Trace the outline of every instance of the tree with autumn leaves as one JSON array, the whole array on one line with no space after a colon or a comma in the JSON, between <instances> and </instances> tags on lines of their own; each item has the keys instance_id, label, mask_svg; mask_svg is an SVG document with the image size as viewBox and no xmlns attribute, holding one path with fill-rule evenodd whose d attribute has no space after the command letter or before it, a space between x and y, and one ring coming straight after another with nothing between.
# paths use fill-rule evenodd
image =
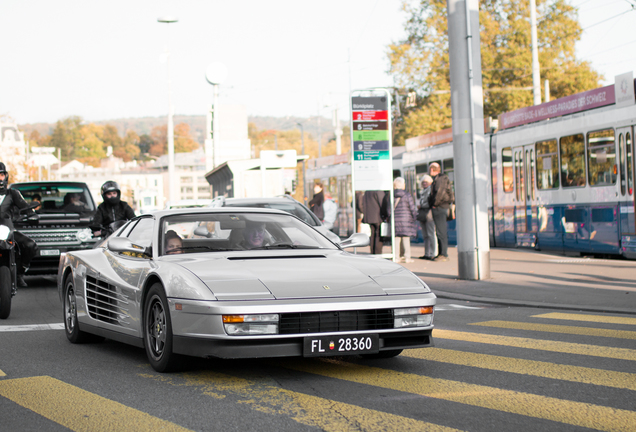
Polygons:
<instances>
[{"instance_id":1,"label":"tree with autumn leaves","mask_svg":"<svg viewBox=\"0 0 636 432\"><path fill-rule=\"evenodd\" d=\"M451 127L450 84L446 0L404 0L402 9L407 13L406 38L387 47L391 74L400 93L417 92L416 106L405 109L396 126L396 144L403 144L405 139ZM533 104L530 13L528 0L480 0L479 12L484 103L484 117L497 118L500 114ZM585 61L577 60L575 53L575 44L580 38L583 31L578 21L577 9L566 0L536 0L538 45L541 80L549 80L551 99L558 98L599 87L602 77Z\"/></svg>"},{"instance_id":2,"label":"tree with autumn leaves","mask_svg":"<svg viewBox=\"0 0 636 432\"><path fill-rule=\"evenodd\" d=\"M43 136L35 130L29 135L29 140L33 146L52 146L60 149L62 160L67 161L76 159L83 163L99 167L101 159L105 158L109 147L113 150L113 155L127 161L143 159L147 157L157 157L167 153L167 139L166 126L160 126L154 127L149 135L144 134L140 136L133 130L128 130L123 137L119 135L117 128L111 124L99 125L92 123L85 124L80 117L74 116L58 121L50 136ZM191 137L189 124L181 123L175 126L175 152L190 152L199 148L199 144Z\"/></svg>"}]
</instances>

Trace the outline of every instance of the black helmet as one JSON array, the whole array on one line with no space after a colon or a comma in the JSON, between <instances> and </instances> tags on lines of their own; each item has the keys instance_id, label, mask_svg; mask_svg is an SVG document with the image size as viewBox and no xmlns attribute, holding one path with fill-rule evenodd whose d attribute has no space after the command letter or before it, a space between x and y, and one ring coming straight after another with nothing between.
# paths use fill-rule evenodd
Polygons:
<instances>
[{"instance_id":1,"label":"black helmet","mask_svg":"<svg viewBox=\"0 0 636 432\"><path fill-rule=\"evenodd\" d=\"M9 174L7 171L5 164L2 162L0 162L0 173L4 173L6 177L2 180L0 180L0 194L4 194L6 192L9 180Z\"/></svg>"},{"instance_id":2,"label":"black helmet","mask_svg":"<svg viewBox=\"0 0 636 432\"><path fill-rule=\"evenodd\" d=\"M109 203L113 205L117 204L120 200L121 191L117 183L113 181L107 181L102 185L101 190L101 194L104 201ZM114 190L117 194L117 197L107 199L105 196L108 192L113 192Z\"/></svg>"}]
</instances>

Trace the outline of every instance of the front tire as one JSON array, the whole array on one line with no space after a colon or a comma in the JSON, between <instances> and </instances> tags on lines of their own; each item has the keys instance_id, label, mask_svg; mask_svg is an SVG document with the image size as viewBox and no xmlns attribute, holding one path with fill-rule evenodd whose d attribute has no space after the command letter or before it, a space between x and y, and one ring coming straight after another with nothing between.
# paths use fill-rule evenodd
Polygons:
<instances>
[{"instance_id":1,"label":"front tire","mask_svg":"<svg viewBox=\"0 0 636 432\"><path fill-rule=\"evenodd\" d=\"M172 352L173 344L173 338L171 320L167 299L165 293L161 284L157 283L152 285L147 294L144 304L144 345L148 359L152 367L158 372L169 372L176 369L177 355Z\"/></svg>"},{"instance_id":2,"label":"front tire","mask_svg":"<svg viewBox=\"0 0 636 432\"><path fill-rule=\"evenodd\" d=\"M92 336L91 334L81 331L77 317L76 297L72 274L65 279L64 290L63 305L64 315L65 333L67 338L71 343L78 344L89 342Z\"/></svg>"},{"instance_id":3,"label":"front tire","mask_svg":"<svg viewBox=\"0 0 636 432\"><path fill-rule=\"evenodd\" d=\"M6 319L9 317L11 309L12 290L11 283L11 274L9 268L2 266L0 269L0 319Z\"/></svg>"}]
</instances>

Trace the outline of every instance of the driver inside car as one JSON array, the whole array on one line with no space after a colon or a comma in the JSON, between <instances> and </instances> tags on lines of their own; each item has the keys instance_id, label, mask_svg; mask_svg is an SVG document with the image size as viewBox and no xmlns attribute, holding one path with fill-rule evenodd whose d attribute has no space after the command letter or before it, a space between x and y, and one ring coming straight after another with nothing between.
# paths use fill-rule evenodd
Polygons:
<instances>
[{"instance_id":1,"label":"driver inside car","mask_svg":"<svg viewBox=\"0 0 636 432\"><path fill-rule=\"evenodd\" d=\"M265 224L261 222L257 222L247 221L242 233L242 237L235 246L237 249L246 250L258 248L265 246L269 244L268 235L265 229Z\"/></svg>"},{"instance_id":2,"label":"driver inside car","mask_svg":"<svg viewBox=\"0 0 636 432\"><path fill-rule=\"evenodd\" d=\"M165 254L168 255L180 254L184 253L183 249L183 243L181 238L174 230L170 230L166 232L164 237L165 241Z\"/></svg>"}]
</instances>

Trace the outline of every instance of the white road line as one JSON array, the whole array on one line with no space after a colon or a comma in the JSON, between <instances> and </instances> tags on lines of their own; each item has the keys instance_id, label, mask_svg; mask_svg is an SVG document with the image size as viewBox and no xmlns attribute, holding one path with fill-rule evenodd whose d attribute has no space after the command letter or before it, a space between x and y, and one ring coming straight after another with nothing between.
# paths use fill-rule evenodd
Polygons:
<instances>
[{"instance_id":1,"label":"white road line","mask_svg":"<svg viewBox=\"0 0 636 432\"><path fill-rule=\"evenodd\" d=\"M455 304L445 304L443 305L436 305L435 307L435 311L446 311L462 309L483 309L486 307L474 306L470 306Z\"/></svg>"},{"instance_id":2,"label":"white road line","mask_svg":"<svg viewBox=\"0 0 636 432\"><path fill-rule=\"evenodd\" d=\"M51 330L64 330L64 323L55 323L53 324L40 324L26 325L0 326L0 332L11 332L28 331Z\"/></svg>"}]
</instances>

